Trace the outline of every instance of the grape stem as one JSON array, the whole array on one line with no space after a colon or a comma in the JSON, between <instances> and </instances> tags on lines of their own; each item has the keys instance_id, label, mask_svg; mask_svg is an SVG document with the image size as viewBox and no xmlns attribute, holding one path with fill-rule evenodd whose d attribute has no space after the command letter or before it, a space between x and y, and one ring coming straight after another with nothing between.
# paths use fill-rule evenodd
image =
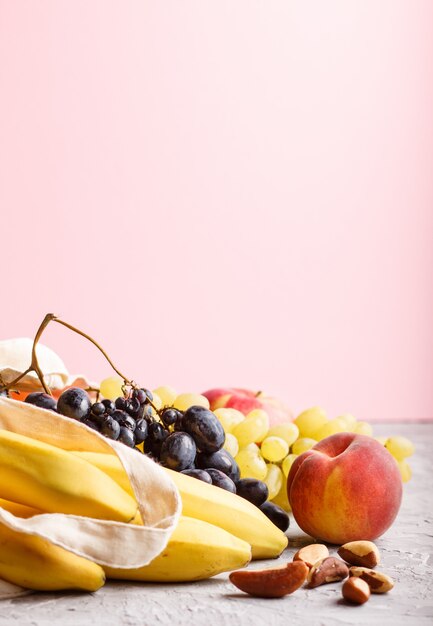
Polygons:
<instances>
[{"instance_id":1,"label":"grape stem","mask_svg":"<svg viewBox=\"0 0 433 626\"><path fill-rule=\"evenodd\" d=\"M112 361L104 350L92 337L68 323L62 320L52 313L46 314L37 331L33 343L31 357L31 364L26 370L13 380L6 385L0 387L0 390L9 389L15 385L30 372L35 372L44 390L47 394L52 395L51 391L45 382L43 373L40 367L36 353L36 347L44 331L51 321L62 325L83 337L89 341L101 352L112 368L124 381L125 386L136 387L134 381L130 380L117 369ZM156 410L156 407L149 400L149 404ZM89 387L89 390L97 391L99 395L99 389L97 390Z\"/></svg>"}]
</instances>

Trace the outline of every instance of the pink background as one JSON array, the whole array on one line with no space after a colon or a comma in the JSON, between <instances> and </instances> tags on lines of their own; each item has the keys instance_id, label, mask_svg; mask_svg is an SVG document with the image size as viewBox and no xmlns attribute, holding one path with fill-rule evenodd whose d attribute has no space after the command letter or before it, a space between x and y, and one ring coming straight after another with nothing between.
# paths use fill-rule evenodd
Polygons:
<instances>
[{"instance_id":1,"label":"pink background","mask_svg":"<svg viewBox=\"0 0 433 626\"><path fill-rule=\"evenodd\" d=\"M224 1L42 1L0 0L0 181L2 285L0 337L32 335L44 314L51 310L96 337L128 375L151 387L168 382L183 392L227 384L267 390L284 398L296 411L319 402L333 415L350 410L360 419L428 418L433 416L433 113L433 4L432 0ZM44 341L60 352L72 372L84 372L97 379L110 371L95 350L59 327L48 331Z\"/></svg>"}]
</instances>

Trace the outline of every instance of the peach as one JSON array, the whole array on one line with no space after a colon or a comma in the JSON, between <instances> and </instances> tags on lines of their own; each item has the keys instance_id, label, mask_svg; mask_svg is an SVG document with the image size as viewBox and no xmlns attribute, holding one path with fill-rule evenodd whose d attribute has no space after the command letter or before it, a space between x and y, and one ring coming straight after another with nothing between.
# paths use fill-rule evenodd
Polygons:
<instances>
[{"instance_id":1,"label":"peach","mask_svg":"<svg viewBox=\"0 0 433 626\"><path fill-rule=\"evenodd\" d=\"M402 481L397 464L389 452L376 440L368 436L343 432L327 437L297 458L291 467L287 483L288 498L296 521L302 530L317 539L339 545L356 540L372 540L383 534L392 524L400 507L402 495Z\"/></svg>"},{"instance_id":2,"label":"peach","mask_svg":"<svg viewBox=\"0 0 433 626\"><path fill-rule=\"evenodd\" d=\"M256 392L244 389L236 388L216 388L207 391L202 394L209 400L211 410L215 410L218 408L234 408L246 415L251 411L258 408L266 411L269 417L270 425L274 425L293 420L292 412L278 399L261 392Z\"/></svg>"}]
</instances>

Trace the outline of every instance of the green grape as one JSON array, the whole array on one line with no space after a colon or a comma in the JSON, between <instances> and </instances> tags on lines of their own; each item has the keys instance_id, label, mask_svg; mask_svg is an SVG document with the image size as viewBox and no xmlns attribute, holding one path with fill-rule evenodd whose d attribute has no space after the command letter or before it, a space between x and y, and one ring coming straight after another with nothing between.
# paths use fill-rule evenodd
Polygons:
<instances>
[{"instance_id":1,"label":"green grape","mask_svg":"<svg viewBox=\"0 0 433 626\"><path fill-rule=\"evenodd\" d=\"M244 448L251 443L260 442L264 439L269 429L269 419L267 413L260 409L255 409L249 413L243 421L238 424L233 428L232 432L238 440L240 448Z\"/></svg>"},{"instance_id":2,"label":"green grape","mask_svg":"<svg viewBox=\"0 0 433 626\"><path fill-rule=\"evenodd\" d=\"M272 500L272 502L280 507L287 512L291 512L291 507L288 499L287 490L287 478L283 473L283 478L281 487L279 492Z\"/></svg>"},{"instance_id":3,"label":"green grape","mask_svg":"<svg viewBox=\"0 0 433 626\"><path fill-rule=\"evenodd\" d=\"M179 409L177 410L185 411L192 406L201 406L207 409L210 407L209 402L207 398L199 394L189 393L184 393L177 396L173 404L174 408Z\"/></svg>"},{"instance_id":4,"label":"green grape","mask_svg":"<svg viewBox=\"0 0 433 626\"><path fill-rule=\"evenodd\" d=\"M360 421L358 422L357 422L354 428L353 432L371 437L373 434L373 430L372 425L365 421Z\"/></svg>"},{"instance_id":5,"label":"green grape","mask_svg":"<svg viewBox=\"0 0 433 626\"><path fill-rule=\"evenodd\" d=\"M239 451L239 445L237 440L235 436L231 433L226 433L225 437L225 441L223 447L226 451L230 453L232 457L236 457Z\"/></svg>"},{"instance_id":6,"label":"green grape","mask_svg":"<svg viewBox=\"0 0 433 626\"><path fill-rule=\"evenodd\" d=\"M291 453L283 460L282 465L283 474L284 474L286 478L288 477L291 467L298 455L296 454Z\"/></svg>"},{"instance_id":7,"label":"green grape","mask_svg":"<svg viewBox=\"0 0 433 626\"><path fill-rule=\"evenodd\" d=\"M413 443L405 437L401 436L394 436L387 439L386 446L388 450L393 456L397 461L402 461L413 454L415 450Z\"/></svg>"},{"instance_id":8,"label":"green grape","mask_svg":"<svg viewBox=\"0 0 433 626\"><path fill-rule=\"evenodd\" d=\"M334 418L321 426L314 434L314 439L320 441L325 438L334 434L348 431L346 424L342 419L338 418Z\"/></svg>"},{"instance_id":9,"label":"green grape","mask_svg":"<svg viewBox=\"0 0 433 626\"><path fill-rule=\"evenodd\" d=\"M178 394L176 390L169 386L161 386L152 391L153 395L158 395L161 401L163 407L168 406L172 406Z\"/></svg>"},{"instance_id":10,"label":"green grape","mask_svg":"<svg viewBox=\"0 0 433 626\"><path fill-rule=\"evenodd\" d=\"M105 379L101 381L100 386L100 393L105 399L114 400L118 397L123 396L122 388L125 384L123 379L117 376L113 376Z\"/></svg>"},{"instance_id":11,"label":"green grape","mask_svg":"<svg viewBox=\"0 0 433 626\"><path fill-rule=\"evenodd\" d=\"M308 450L312 448L317 442L317 440L311 438L307 438L306 437L302 438L299 438L292 446L292 453L296 455L299 455Z\"/></svg>"},{"instance_id":12,"label":"green grape","mask_svg":"<svg viewBox=\"0 0 433 626\"><path fill-rule=\"evenodd\" d=\"M295 423L291 422L287 422L270 427L267 434L267 437L274 436L278 437L286 441L289 447L298 439L299 435L299 430Z\"/></svg>"},{"instance_id":13,"label":"green grape","mask_svg":"<svg viewBox=\"0 0 433 626\"><path fill-rule=\"evenodd\" d=\"M397 461L397 463L401 474L402 480L403 482L407 482L411 479L412 475L412 471L411 468L406 460Z\"/></svg>"},{"instance_id":14,"label":"green grape","mask_svg":"<svg viewBox=\"0 0 433 626\"><path fill-rule=\"evenodd\" d=\"M214 412L224 429L225 433L231 433L236 425L242 422L245 418L244 414L237 410L232 408L217 408Z\"/></svg>"},{"instance_id":15,"label":"green grape","mask_svg":"<svg viewBox=\"0 0 433 626\"><path fill-rule=\"evenodd\" d=\"M265 462L261 455L258 447L253 443L240 450L235 458L235 459L239 466L240 470L241 478L255 478L259 480L264 480L267 472L267 467Z\"/></svg>"},{"instance_id":16,"label":"green grape","mask_svg":"<svg viewBox=\"0 0 433 626\"><path fill-rule=\"evenodd\" d=\"M357 421L355 417L351 414L350 413L346 413L339 416L338 415L338 419L340 419L344 421L346 425L349 432L354 432L355 426Z\"/></svg>"},{"instance_id":17,"label":"green grape","mask_svg":"<svg viewBox=\"0 0 433 626\"><path fill-rule=\"evenodd\" d=\"M270 463L267 466L267 472L264 481L268 487L269 493L268 499L271 500L277 496L281 488L283 481L283 474L280 468L276 464Z\"/></svg>"},{"instance_id":18,"label":"green grape","mask_svg":"<svg viewBox=\"0 0 433 626\"><path fill-rule=\"evenodd\" d=\"M320 407L313 407L302 412L293 422L298 426L301 437L313 437L316 431L327 422L327 415L325 410Z\"/></svg>"},{"instance_id":19,"label":"green grape","mask_svg":"<svg viewBox=\"0 0 433 626\"><path fill-rule=\"evenodd\" d=\"M263 441L261 445L261 453L265 460L269 461L273 463L277 463L281 461L288 454L289 448L287 442L283 439L279 437L275 436L267 436Z\"/></svg>"}]
</instances>

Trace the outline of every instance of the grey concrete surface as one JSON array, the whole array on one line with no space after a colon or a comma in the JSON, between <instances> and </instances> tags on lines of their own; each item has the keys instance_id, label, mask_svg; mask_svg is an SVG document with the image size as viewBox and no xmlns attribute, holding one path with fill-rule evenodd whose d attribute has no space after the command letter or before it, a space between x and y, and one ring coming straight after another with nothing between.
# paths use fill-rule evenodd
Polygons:
<instances>
[{"instance_id":1,"label":"grey concrete surface","mask_svg":"<svg viewBox=\"0 0 433 626\"><path fill-rule=\"evenodd\" d=\"M347 606L341 598L341 585L336 583L309 590L302 588L292 595L278 600L256 599L240 593L229 583L227 573L206 581L189 584L162 584L110 583L95 594L81 594L39 593L11 600L0 601L0 626L46 625L67 626L87 625L100 626L134 625L207 626L266 626L306 624L315 626L374 625L433 625L433 452L433 423L419 424L384 424L375 426L375 435L405 434L414 441L417 449L411 460L413 479L404 486L403 504L395 524L377 543L382 555L381 569L396 580L395 588L388 594L371 596L369 602L361 606ZM279 561L290 560L299 546L310 542L293 521L289 533L290 544ZM261 568L278 561L255 562L251 567Z\"/></svg>"}]
</instances>

